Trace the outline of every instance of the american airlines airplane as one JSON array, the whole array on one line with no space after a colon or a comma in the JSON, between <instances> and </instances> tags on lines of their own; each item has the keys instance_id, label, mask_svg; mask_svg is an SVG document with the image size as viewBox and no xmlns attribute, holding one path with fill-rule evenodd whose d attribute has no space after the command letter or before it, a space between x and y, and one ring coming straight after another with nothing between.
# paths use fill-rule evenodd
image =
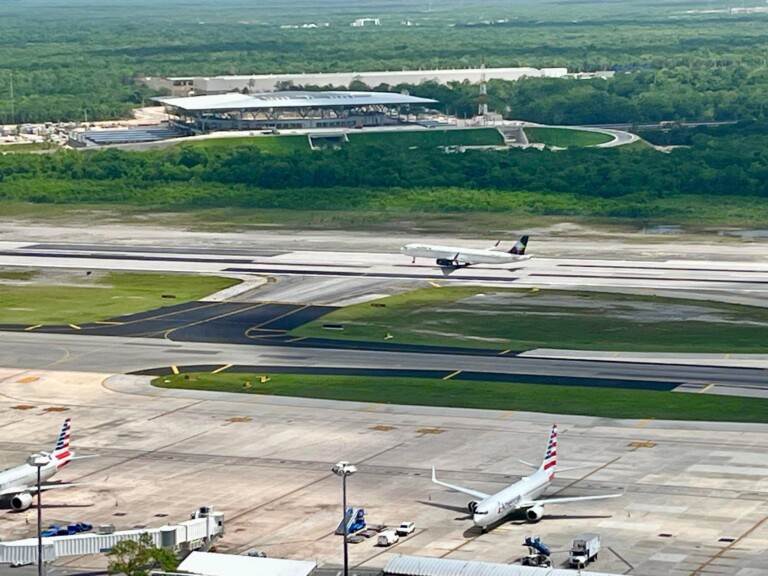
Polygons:
<instances>
[{"instance_id":1,"label":"american airlines airplane","mask_svg":"<svg viewBox=\"0 0 768 576\"><path fill-rule=\"evenodd\" d=\"M0 472L0 500L10 500L11 508L16 511L22 511L28 509L33 501L33 496L37 491L37 468L29 464L23 464ZM41 468L41 482L48 480L75 458L74 453L69 450L70 438L70 418L66 418L53 451L49 453L42 453L50 457L50 462ZM77 484L41 484L41 491L74 486Z\"/></svg>"},{"instance_id":2,"label":"american airlines airplane","mask_svg":"<svg viewBox=\"0 0 768 576\"><path fill-rule=\"evenodd\" d=\"M534 473L521 479L517 482L492 495L450 484L437 480L434 466L432 470L432 482L479 499L468 504L468 508L473 517L474 524L486 532L489 526L500 521L517 510L524 509L526 518L529 522L536 522L542 518L545 504L555 504L620 497L621 494L541 499L539 497L553 481L556 469L557 443L557 426L553 424L543 462L539 467L522 461L526 465L536 469Z\"/></svg>"},{"instance_id":3,"label":"american airlines airplane","mask_svg":"<svg viewBox=\"0 0 768 576\"><path fill-rule=\"evenodd\" d=\"M530 236L525 235L508 251L489 249L475 249L456 247L413 243L405 245L400 248L401 253L412 257L414 263L417 257L435 258L438 265L442 267L457 268L481 263L492 264L502 264L531 258L524 253Z\"/></svg>"}]
</instances>

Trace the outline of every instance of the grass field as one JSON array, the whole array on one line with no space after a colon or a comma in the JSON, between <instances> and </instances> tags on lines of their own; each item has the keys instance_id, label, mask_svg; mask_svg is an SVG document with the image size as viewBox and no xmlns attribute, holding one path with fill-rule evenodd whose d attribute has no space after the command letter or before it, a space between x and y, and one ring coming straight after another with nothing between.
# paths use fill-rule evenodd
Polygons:
<instances>
[{"instance_id":1,"label":"grass field","mask_svg":"<svg viewBox=\"0 0 768 576\"><path fill-rule=\"evenodd\" d=\"M563 148L576 147L584 147L593 146L611 141L614 138L605 134L590 131L558 128L532 127L526 127L524 131L530 143L542 143L548 146L554 146Z\"/></svg>"},{"instance_id":2,"label":"grass field","mask_svg":"<svg viewBox=\"0 0 768 576\"><path fill-rule=\"evenodd\" d=\"M34 151L56 149L60 147L57 144L40 142L22 142L24 143L4 144L0 144L0 153L10 153L8 152L18 153Z\"/></svg>"},{"instance_id":3,"label":"grass field","mask_svg":"<svg viewBox=\"0 0 768 576\"><path fill-rule=\"evenodd\" d=\"M348 132L349 145L394 145L402 147L471 146L504 145L504 140L502 136L495 128L450 129L433 128L426 130L386 132Z\"/></svg>"},{"instance_id":4,"label":"grass field","mask_svg":"<svg viewBox=\"0 0 768 576\"><path fill-rule=\"evenodd\" d=\"M696 394L566 386L546 386L529 384L434 380L430 379L282 374L270 374L268 383L260 383L260 374L210 373L191 373L156 378L152 383L158 387L231 392L393 404L420 405L585 415L612 418L755 422L768 422L768 400Z\"/></svg>"},{"instance_id":5,"label":"grass field","mask_svg":"<svg viewBox=\"0 0 768 576\"><path fill-rule=\"evenodd\" d=\"M431 288L378 300L376 308L369 303L348 306L294 330L293 335L381 342L387 333L393 336L390 342L521 350L543 347L569 349L635 351L754 353L768 353L768 310L754 307L707 302L593 292L538 291L471 287ZM343 324L343 331L323 330L322 325L328 323Z\"/></svg>"},{"instance_id":6,"label":"grass field","mask_svg":"<svg viewBox=\"0 0 768 576\"><path fill-rule=\"evenodd\" d=\"M82 270L67 276L59 274L49 277L43 274L37 274L29 284L0 284L0 321L4 324L77 324L104 320L117 316L200 299L239 282L234 279L209 276L162 274L122 273L94 273L88 276ZM162 298L172 294L175 298Z\"/></svg>"},{"instance_id":7,"label":"grass field","mask_svg":"<svg viewBox=\"0 0 768 576\"><path fill-rule=\"evenodd\" d=\"M257 148L262 151L277 154L286 154L296 151L309 151L310 148L307 136L293 135L278 136L270 135L262 135L264 136L213 138L181 143L179 146L195 148L219 148L250 147Z\"/></svg>"}]
</instances>

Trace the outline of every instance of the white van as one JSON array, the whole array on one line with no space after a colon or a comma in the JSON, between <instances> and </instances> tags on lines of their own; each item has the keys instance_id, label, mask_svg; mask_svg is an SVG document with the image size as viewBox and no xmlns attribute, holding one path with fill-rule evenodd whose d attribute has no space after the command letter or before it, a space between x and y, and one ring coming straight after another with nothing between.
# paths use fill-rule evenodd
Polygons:
<instances>
[{"instance_id":1,"label":"white van","mask_svg":"<svg viewBox=\"0 0 768 576\"><path fill-rule=\"evenodd\" d=\"M377 542L377 546L389 546L399 541L399 537L397 533L393 530L387 530L382 532L378 535Z\"/></svg>"}]
</instances>

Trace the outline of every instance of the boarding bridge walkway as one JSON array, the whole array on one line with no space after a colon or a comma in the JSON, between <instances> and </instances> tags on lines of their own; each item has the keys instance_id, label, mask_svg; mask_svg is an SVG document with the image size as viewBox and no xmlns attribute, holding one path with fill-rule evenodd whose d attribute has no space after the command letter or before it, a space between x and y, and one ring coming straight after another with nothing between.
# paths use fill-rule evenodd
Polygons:
<instances>
[{"instance_id":1,"label":"boarding bridge walkway","mask_svg":"<svg viewBox=\"0 0 768 576\"><path fill-rule=\"evenodd\" d=\"M51 562L61 557L103 553L107 552L117 543L124 540L138 541L142 534L148 534L156 547L170 548L176 551L189 551L199 549L207 549L214 540L224 533L224 513L215 512L209 507L202 507L193 514L191 519L174 525L168 525L155 528L145 528L107 533L92 533L42 538L42 557L44 562ZM30 538L21 540L0 542L0 564L24 565L37 563L38 538Z\"/></svg>"}]
</instances>

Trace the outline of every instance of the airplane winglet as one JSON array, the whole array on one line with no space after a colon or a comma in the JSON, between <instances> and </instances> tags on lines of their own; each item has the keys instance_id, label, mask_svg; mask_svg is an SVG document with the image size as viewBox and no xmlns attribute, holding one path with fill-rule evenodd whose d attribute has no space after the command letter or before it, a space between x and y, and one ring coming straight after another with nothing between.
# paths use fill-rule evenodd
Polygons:
<instances>
[{"instance_id":1,"label":"airplane winglet","mask_svg":"<svg viewBox=\"0 0 768 576\"><path fill-rule=\"evenodd\" d=\"M539 466L536 465L520 459L518 459L519 462L535 470L538 470Z\"/></svg>"},{"instance_id":2,"label":"airplane winglet","mask_svg":"<svg viewBox=\"0 0 768 576\"><path fill-rule=\"evenodd\" d=\"M432 467L432 480L433 482L437 482L435 467L433 465Z\"/></svg>"}]
</instances>

